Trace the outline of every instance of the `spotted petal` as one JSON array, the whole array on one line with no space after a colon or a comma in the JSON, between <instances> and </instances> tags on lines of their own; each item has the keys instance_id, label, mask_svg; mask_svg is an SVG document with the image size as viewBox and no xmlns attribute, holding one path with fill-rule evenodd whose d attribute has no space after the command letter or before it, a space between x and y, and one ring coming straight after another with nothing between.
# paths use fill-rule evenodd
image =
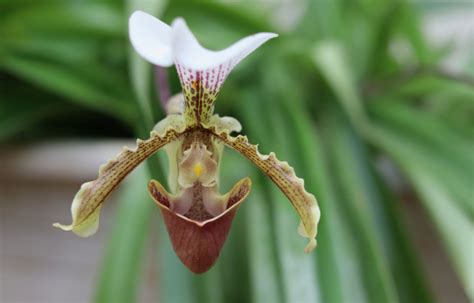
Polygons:
<instances>
[{"instance_id":1,"label":"spotted petal","mask_svg":"<svg viewBox=\"0 0 474 303\"><path fill-rule=\"evenodd\" d=\"M129 22L129 33L132 44L137 52L148 61L154 64L167 67L175 64L179 75L185 98L184 114L188 125L195 125L209 120L212 115L215 100L220 88L230 72L239 62L261 45L277 35L273 33L259 33L242 39L222 51L214 51L206 49L199 43L182 18L178 18L173 22L171 27L156 18L138 10L131 15Z\"/></svg>"},{"instance_id":2,"label":"spotted petal","mask_svg":"<svg viewBox=\"0 0 474 303\"><path fill-rule=\"evenodd\" d=\"M99 223L99 216L100 210L105 200L109 195L129 173L147 158L168 143L180 137L186 130L185 125L172 125L173 117L166 119L170 121L169 127L160 132L152 131L149 139L144 141L138 139L136 148L132 150L126 147L116 157L100 167L99 173L96 180L84 183L73 199L71 208L72 220L72 224L66 226L55 222L54 226L67 231L72 231L76 234L82 237L87 237L93 234L97 231Z\"/></svg>"},{"instance_id":3,"label":"spotted petal","mask_svg":"<svg viewBox=\"0 0 474 303\"><path fill-rule=\"evenodd\" d=\"M185 97L185 110L184 114L188 123L193 124L209 121L212 114L215 100L220 88L231 71L238 63L257 48L268 40L277 36L275 33L259 33L242 39L225 49L220 51L214 51L206 49L199 43L182 18L177 18L172 25L172 43L174 59Z\"/></svg>"},{"instance_id":4,"label":"spotted petal","mask_svg":"<svg viewBox=\"0 0 474 303\"><path fill-rule=\"evenodd\" d=\"M304 180L296 176L294 170L287 162L283 162L277 159L274 153L267 155L260 154L256 145L250 144L246 136L231 137L227 132L219 132L212 126L207 129L216 137L221 140L224 144L240 153L246 157L272 180L288 198L298 213L301 219L301 223L298 230L301 236L309 238L309 242L305 248L305 252L309 252L316 247L317 226L320 218L320 211L315 197L304 189Z\"/></svg>"}]
</instances>

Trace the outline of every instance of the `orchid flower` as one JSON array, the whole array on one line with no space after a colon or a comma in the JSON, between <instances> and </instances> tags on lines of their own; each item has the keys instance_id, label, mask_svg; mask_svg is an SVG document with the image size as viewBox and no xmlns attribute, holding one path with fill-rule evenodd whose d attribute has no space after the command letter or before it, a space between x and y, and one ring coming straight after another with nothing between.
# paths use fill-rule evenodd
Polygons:
<instances>
[{"instance_id":1,"label":"orchid flower","mask_svg":"<svg viewBox=\"0 0 474 303\"><path fill-rule=\"evenodd\" d=\"M259 33L242 39L224 50L212 51L202 47L187 26L182 18L175 19L171 26L143 12L137 11L129 19L129 32L132 45L143 58L156 65L166 67L176 65L183 93L172 98L168 103L167 116L155 126L147 140L137 140L137 146L133 149L126 147L116 157L100 167L97 179L83 184L72 201L72 224L67 226L56 223L55 226L86 238L98 231L99 213L104 201L126 176L142 162L161 148L166 150L169 162L169 193L157 180L151 180L148 185L149 193L161 210L174 250L183 263L194 273L206 272L215 263L227 236L235 213L251 190L251 180L247 177L242 179L226 194L219 194L219 165L225 145L232 148L247 158L273 181L287 197L302 220L298 230L302 236L310 239L304 251L309 252L315 248L317 229L320 213L315 197L304 189L304 181L296 176L293 168L276 158L275 154L261 155L256 145L252 145L245 136L232 136L231 132L240 132L242 126L235 118L213 115L214 103L221 87L231 70L243 59L266 41L277 36L273 33Z\"/></svg>"}]
</instances>

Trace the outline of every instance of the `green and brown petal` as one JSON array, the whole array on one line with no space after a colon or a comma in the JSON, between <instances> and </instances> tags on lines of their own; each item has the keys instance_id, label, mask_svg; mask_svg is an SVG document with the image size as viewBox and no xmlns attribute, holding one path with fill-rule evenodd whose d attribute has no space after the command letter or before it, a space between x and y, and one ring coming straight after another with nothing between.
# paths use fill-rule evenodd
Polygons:
<instances>
[{"instance_id":1,"label":"green and brown petal","mask_svg":"<svg viewBox=\"0 0 474 303\"><path fill-rule=\"evenodd\" d=\"M286 162L278 160L273 152L268 155L261 155L256 145L250 144L246 136L231 137L226 131L216 131L215 127L211 126L208 130L216 137L220 139L227 146L237 151L247 158L271 179L280 189L290 201L298 213L301 219L301 224L298 230L301 236L309 238L309 242L305 248L305 252L311 252L316 246L317 227L320 217L320 211L315 196L307 192L304 187L304 180L297 177L293 168Z\"/></svg>"},{"instance_id":2,"label":"green and brown petal","mask_svg":"<svg viewBox=\"0 0 474 303\"><path fill-rule=\"evenodd\" d=\"M142 162L165 145L178 138L186 132L184 125L165 128L162 133L152 131L148 140L137 140L137 145L135 149L124 147L122 151L116 157L100 167L97 179L96 180L84 183L74 197L71 208L72 222L70 225L63 225L55 222L54 226L67 231L72 231L76 234L82 237L87 237L95 233L98 230L100 209L105 200L110 194L131 171Z\"/></svg>"}]
</instances>

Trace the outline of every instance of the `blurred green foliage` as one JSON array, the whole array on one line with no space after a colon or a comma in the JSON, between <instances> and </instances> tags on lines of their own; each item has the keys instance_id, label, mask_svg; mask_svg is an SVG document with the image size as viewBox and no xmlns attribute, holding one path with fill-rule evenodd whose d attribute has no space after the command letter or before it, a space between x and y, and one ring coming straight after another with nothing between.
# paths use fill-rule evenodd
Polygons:
<instances>
[{"instance_id":1,"label":"blurred green foliage","mask_svg":"<svg viewBox=\"0 0 474 303\"><path fill-rule=\"evenodd\" d=\"M0 0L0 142L56 136L146 136L154 124L164 116L156 96L152 67L137 56L130 47L127 35L127 17L138 8L168 21L182 15L205 45L212 48L223 47L245 35L261 31L277 31L281 35L241 63L226 82L217 104L217 113L238 117L252 142L259 142L263 151L273 150L294 165L298 174L305 178L307 189L318 197L322 214L317 250L308 256L301 253L305 242L296 233L297 219L283 195L255 170L230 152L223 168L224 188L240 177L250 174L255 182L253 193L241 209L220 259L211 271L201 276L192 275L177 261L161 223L157 233L158 249L157 268L159 276L156 288L162 302L431 302L433 294L420 267L419 256L410 242L409 231L400 209L400 194L384 178L379 165L380 159L390 158L422 203L440 237L469 298L474 299L472 245L474 206L472 199L473 172L474 88L472 79L462 75L450 75L440 69L439 64L446 52L429 44L421 31L419 10L406 1L344 0L325 1L308 0L297 23L287 28L276 22L271 1L245 1L226 3L206 1L148 1ZM145 249L155 208L147 197L144 185L151 175L165 175L159 158L152 158L146 168L130 176L131 181L122 192L121 203L98 280L95 301L100 302L136 302ZM180 90L175 70L169 69L173 93ZM393 44L403 45L407 50L403 58L394 53Z\"/></svg>"}]
</instances>

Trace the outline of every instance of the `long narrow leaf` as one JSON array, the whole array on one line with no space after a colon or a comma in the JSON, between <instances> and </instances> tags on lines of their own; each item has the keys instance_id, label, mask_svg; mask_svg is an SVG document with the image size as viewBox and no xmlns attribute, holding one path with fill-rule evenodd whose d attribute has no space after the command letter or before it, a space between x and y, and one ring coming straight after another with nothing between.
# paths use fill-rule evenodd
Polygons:
<instances>
[{"instance_id":1,"label":"long narrow leaf","mask_svg":"<svg viewBox=\"0 0 474 303\"><path fill-rule=\"evenodd\" d=\"M443 238L445 245L457 272L463 281L466 291L471 298L473 297L472 283L473 279L472 247L466 244L472 242L472 221L467 213L461 210L456 204L457 199L453 198L453 194L442 180L437 172L432 170L432 167L435 162L426 160L426 152L407 141L404 137L399 135L392 127L392 129L378 125L376 129L372 130L373 140L384 149L386 153L394 159L404 172L414 183L415 188L420 194L426 209L430 212L433 221L438 228L439 232Z\"/></svg>"},{"instance_id":2,"label":"long narrow leaf","mask_svg":"<svg viewBox=\"0 0 474 303\"><path fill-rule=\"evenodd\" d=\"M110 90L100 82L92 80L91 75L87 75L92 70L84 71L86 75L82 75L78 72L81 68L78 66L69 68L63 64L55 64L52 62L43 62L30 58L13 56L3 57L2 66L12 73L68 98L73 101L83 105L112 115L127 122L131 122L135 117L133 103L126 99L127 94L121 96L114 90ZM99 75L97 72L101 72L102 79L107 79L106 70L96 70L95 78ZM115 85L119 91L126 86L124 83L116 83Z\"/></svg>"},{"instance_id":3,"label":"long narrow leaf","mask_svg":"<svg viewBox=\"0 0 474 303\"><path fill-rule=\"evenodd\" d=\"M399 139L398 144L406 146L411 154L410 158L417 161L419 166L425 171L429 171L436 175L436 178L444 183L444 187L452 193L455 198L456 203L465 211L468 216L474 217L474 205L472 202L472 193L471 182L474 177L474 158L471 154L472 144L469 139L463 137L444 125L442 121L437 121L422 113L418 113L404 106L393 104L389 108L380 105L373 108L377 118L392 130L392 132L387 139L393 138L393 135L403 136ZM377 140L374 144L378 144Z\"/></svg>"},{"instance_id":4,"label":"long narrow leaf","mask_svg":"<svg viewBox=\"0 0 474 303\"><path fill-rule=\"evenodd\" d=\"M297 237L295 228L299 225L299 221L292 208L284 196L274 187L270 185L268 198L273 200L272 208L275 219L275 223L274 227L277 234L276 242L279 252L285 288L286 300L291 302L295 301L312 302L320 300L320 290L314 286L318 283L315 271L314 258L310 255L304 255L301 251L302 240ZM291 137L292 134L285 125L285 120L283 117L283 110L279 104L267 97L260 101L266 102L265 107L267 112L272 107L273 114L270 116L260 113L267 118L260 120L267 121L266 126L262 125L267 133L273 133L271 148L278 154L280 158L288 160L291 164L296 158L296 151L288 142L287 138Z\"/></svg>"},{"instance_id":5,"label":"long narrow leaf","mask_svg":"<svg viewBox=\"0 0 474 303\"><path fill-rule=\"evenodd\" d=\"M358 249L360 256L360 260L366 269L363 273L371 300L375 302L399 302L393 278L390 273L389 261L386 255L377 253L384 250L384 237L390 236L380 232L380 224L384 222L377 204L381 202L376 189L372 183L370 174L362 161L363 151L358 139L352 131L348 128L348 124L339 116L335 115L329 122L328 132L326 136L330 141L335 172L345 206L341 206L347 214L354 231L354 240L358 242Z\"/></svg>"},{"instance_id":6,"label":"long narrow leaf","mask_svg":"<svg viewBox=\"0 0 474 303\"><path fill-rule=\"evenodd\" d=\"M317 67L328 83L337 99L336 99L343 107L355 126L362 132L365 130L367 122L367 118L361 101L357 93L353 78L354 75L347 62L341 45L336 42L328 42L330 41L318 44L313 53L313 59Z\"/></svg>"},{"instance_id":7,"label":"long narrow leaf","mask_svg":"<svg viewBox=\"0 0 474 303\"><path fill-rule=\"evenodd\" d=\"M119 203L118 213L112 230L112 234L108 244L98 281L98 287L95 296L94 301L103 303L107 302L114 303L135 301L140 284L146 245L146 240L149 234L151 220L157 213L154 204L148 196L146 187L149 177L145 167L141 167L129 176L122 193Z\"/></svg>"}]
</instances>

